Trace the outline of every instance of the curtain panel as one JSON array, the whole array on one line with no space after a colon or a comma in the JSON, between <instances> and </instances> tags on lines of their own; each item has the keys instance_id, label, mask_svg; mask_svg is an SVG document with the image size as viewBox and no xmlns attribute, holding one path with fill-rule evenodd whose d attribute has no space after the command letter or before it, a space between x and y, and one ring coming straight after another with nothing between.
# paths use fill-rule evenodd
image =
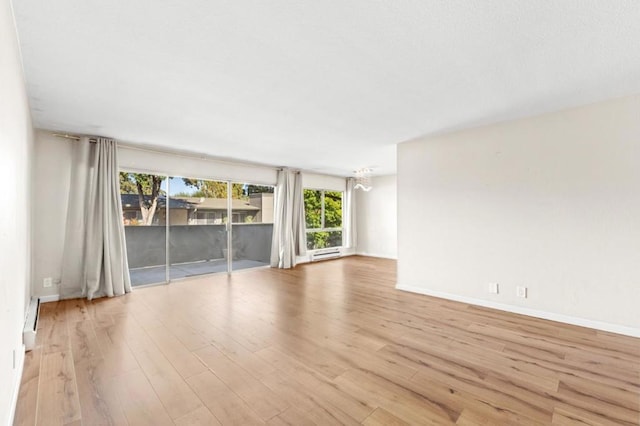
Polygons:
<instances>
[{"instance_id":1,"label":"curtain panel","mask_svg":"<svg viewBox=\"0 0 640 426\"><path fill-rule=\"evenodd\" d=\"M354 178L347 178L346 183L343 218L344 218L344 244L345 248L357 248L357 234L356 211L356 191L354 188L356 183Z\"/></svg>"},{"instance_id":2,"label":"curtain panel","mask_svg":"<svg viewBox=\"0 0 640 426\"><path fill-rule=\"evenodd\" d=\"M291 268L296 266L296 257L306 254L306 246L304 204L302 182L302 175L298 172L285 169L278 172L277 183L275 191L274 214L274 223L271 256L271 267L284 268Z\"/></svg>"},{"instance_id":3,"label":"curtain panel","mask_svg":"<svg viewBox=\"0 0 640 426\"><path fill-rule=\"evenodd\" d=\"M69 188L67 223L66 229L60 294L61 298L86 297L90 300L97 297L122 295L131 291L131 286L128 268L119 184L119 170L117 158L117 143L112 139L98 138L94 143L84 136L74 147L74 159Z\"/></svg>"}]
</instances>

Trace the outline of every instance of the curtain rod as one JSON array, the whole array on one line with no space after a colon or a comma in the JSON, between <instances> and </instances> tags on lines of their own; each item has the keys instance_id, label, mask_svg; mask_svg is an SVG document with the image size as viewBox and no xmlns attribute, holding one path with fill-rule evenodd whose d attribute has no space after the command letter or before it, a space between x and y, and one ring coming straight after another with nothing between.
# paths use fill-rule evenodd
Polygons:
<instances>
[{"instance_id":1,"label":"curtain rod","mask_svg":"<svg viewBox=\"0 0 640 426\"><path fill-rule=\"evenodd\" d=\"M187 153L169 150L155 149L117 141L118 146L124 148L147 152L179 156L185 158L190 158L239 166L248 166L259 167L279 171L288 167L279 167L257 163L238 161L240 160L228 160L211 156L205 154ZM51 132L52 136L79 141L82 137L75 135L55 133ZM304 169L288 168L297 173L304 173ZM90 136L89 141L91 143L96 143L98 138ZM326 176L345 178L345 176L325 175ZM309 173L318 174L317 172L309 171Z\"/></svg>"},{"instance_id":2,"label":"curtain rod","mask_svg":"<svg viewBox=\"0 0 640 426\"><path fill-rule=\"evenodd\" d=\"M74 140L79 141L81 138L78 136L66 134L61 134L53 133L53 136L62 138ZM97 139L95 138L91 138L91 137L88 139L90 143L96 143L97 141Z\"/></svg>"},{"instance_id":3,"label":"curtain rod","mask_svg":"<svg viewBox=\"0 0 640 426\"><path fill-rule=\"evenodd\" d=\"M116 141L119 147L134 150L159 154L166 154L186 158L210 161L237 166L252 167L258 167L266 169L278 170L275 166L237 160L229 160L212 156L205 154L200 154L167 149L167 150L146 147L124 142ZM72 140L78 141L82 138L76 135L52 133L53 136ZM90 136L89 141L91 143L96 143L98 138Z\"/></svg>"}]
</instances>

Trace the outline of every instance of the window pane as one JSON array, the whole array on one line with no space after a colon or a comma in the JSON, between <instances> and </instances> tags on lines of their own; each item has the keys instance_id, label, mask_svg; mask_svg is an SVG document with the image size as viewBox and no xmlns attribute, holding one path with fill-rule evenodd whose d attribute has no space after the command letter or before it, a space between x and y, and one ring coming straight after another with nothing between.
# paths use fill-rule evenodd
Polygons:
<instances>
[{"instance_id":1,"label":"window pane","mask_svg":"<svg viewBox=\"0 0 640 426\"><path fill-rule=\"evenodd\" d=\"M122 216L125 227L125 234L128 262L131 281L133 286L156 283L166 282L166 243L167 193L166 176L151 174L120 172L119 177L122 207Z\"/></svg>"},{"instance_id":2,"label":"window pane","mask_svg":"<svg viewBox=\"0 0 640 426\"><path fill-rule=\"evenodd\" d=\"M227 222L227 182L176 177L170 177L170 210L169 214L170 222L169 236L170 274L171 279L178 279L191 276L227 271L227 235L225 223Z\"/></svg>"},{"instance_id":3,"label":"window pane","mask_svg":"<svg viewBox=\"0 0 640 426\"><path fill-rule=\"evenodd\" d=\"M318 232L307 232L307 249L311 250L342 246L342 231L333 231L329 232L325 231Z\"/></svg>"},{"instance_id":4,"label":"window pane","mask_svg":"<svg viewBox=\"0 0 640 426\"><path fill-rule=\"evenodd\" d=\"M273 232L273 203L274 187L270 186L255 185L244 183L232 183L233 192L232 196L233 208L232 249L233 253L232 262L232 270L237 270L269 265L270 261L272 236Z\"/></svg>"},{"instance_id":5,"label":"window pane","mask_svg":"<svg viewBox=\"0 0 640 426\"><path fill-rule=\"evenodd\" d=\"M304 189L305 218L306 228L309 229L318 229L322 227L321 219L322 219L321 195L321 191L317 190Z\"/></svg>"},{"instance_id":6,"label":"window pane","mask_svg":"<svg viewBox=\"0 0 640 426\"><path fill-rule=\"evenodd\" d=\"M249 199L247 195L246 185L241 183L232 183L231 187L232 195L231 193L232 203L232 223L243 223L252 221L254 215L253 212L254 207L250 206Z\"/></svg>"},{"instance_id":7,"label":"window pane","mask_svg":"<svg viewBox=\"0 0 640 426\"><path fill-rule=\"evenodd\" d=\"M339 247L343 245L342 235L342 231L333 231L327 233L329 234L326 247Z\"/></svg>"},{"instance_id":8,"label":"window pane","mask_svg":"<svg viewBox=\"0 0 640 426\"><path fill-rule=\"evenodd\" d=\"M266 223L273 224L274 197L274 187L261 185L243 184L247 195L248 205L252 209L244 219L243 223Z\"/></svg>"},{"instance_id":9,"label":"window pane","mask_svg":"<svg viewBox=\"0 0 640 426\"><path fill-rule=\"evenodd\" d=\"M342 192L330 191L326 191L324 199L325 205L325 221L324 228L338 228L342 227Z\"/></svg>"}]
</instances>

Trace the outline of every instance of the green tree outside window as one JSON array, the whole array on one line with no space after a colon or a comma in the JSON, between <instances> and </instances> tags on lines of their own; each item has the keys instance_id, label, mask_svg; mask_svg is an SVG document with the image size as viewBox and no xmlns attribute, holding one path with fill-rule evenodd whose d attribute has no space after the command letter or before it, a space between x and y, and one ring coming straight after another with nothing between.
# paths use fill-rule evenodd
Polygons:
<instances>
[{"instance_id":1,"label":"green tree outside window","mask_svg":"<svg viewBox=\"0 0 640 426\"><path fill-rule=\"evenodd\" d=\"M340 246L342 245L342 192L324 190L304 189L305 218L305 222L307 230L307 248L311 250Z\"/></svg>"}]
</instances>

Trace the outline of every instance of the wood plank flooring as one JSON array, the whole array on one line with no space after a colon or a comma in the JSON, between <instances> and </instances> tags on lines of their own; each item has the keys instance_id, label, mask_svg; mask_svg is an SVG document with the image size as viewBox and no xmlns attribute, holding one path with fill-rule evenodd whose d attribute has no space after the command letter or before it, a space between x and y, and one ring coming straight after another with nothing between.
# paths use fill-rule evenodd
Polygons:
<instances>
[{"instance_id":1,"label":"wood plank flooring","mask_svg":"<svg viewBox=\"0 0 640 426\"><path fill-rule=\"evenodd\" d=\"M640 425L640 340L395 290L395 261L351 256L340 260L301 265L293 270L259 269L184 281L165 286L138 289L124 297L91 301L73 300L43 304L36 349L27 354L15 425L254 425L356 425L458 424L463 425Z\"/></svg>"}]
</instances>

